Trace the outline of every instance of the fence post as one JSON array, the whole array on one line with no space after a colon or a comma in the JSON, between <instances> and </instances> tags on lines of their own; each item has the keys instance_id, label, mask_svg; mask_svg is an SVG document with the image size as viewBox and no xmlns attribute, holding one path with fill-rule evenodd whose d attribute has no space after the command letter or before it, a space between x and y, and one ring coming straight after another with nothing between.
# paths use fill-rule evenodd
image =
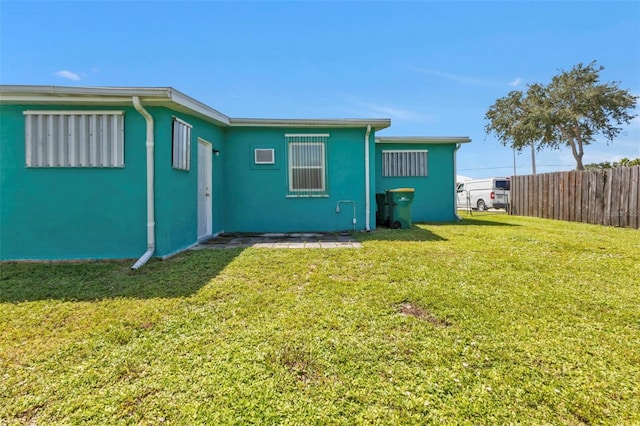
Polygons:
<instances>
[{"instance_id":1,"label":"fence post","mask_svg":"<svg viewBox=\"0 0 640 426\"><path fill-rule=\"evenodd\" d=\"M629 226L633 228L640 229L640 166L630 167L630 187L629 210Z\"/></svg>"}]
</instances>

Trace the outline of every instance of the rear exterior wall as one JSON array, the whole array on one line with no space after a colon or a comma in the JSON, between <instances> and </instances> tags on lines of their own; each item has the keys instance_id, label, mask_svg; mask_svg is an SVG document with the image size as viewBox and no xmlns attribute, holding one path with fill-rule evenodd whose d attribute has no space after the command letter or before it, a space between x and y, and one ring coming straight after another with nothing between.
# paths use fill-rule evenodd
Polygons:
<instances>
[{"instance_id":1,"label":"rear exterior wall","mask_svg":"<svg viewBox=\"0 0 640 426\"><path fill-rule=\"evenodd\" d=\"M146 120L132 107L90 107L43 105L0 105L0 246L0 260L50 260L124 258L136 258L146 251L147 243L146 140ZM223 131L218 127L205 121L161 107L147 108L154 119L155 146L154 151L155 173L155 222L156 256L167 256L197 243L197 171L198 136L212 143L214 148L221 149L223 142ZM23 112L27 110L66 110L124 110L124 167L111 168L63 167L25 167L25 124ZM171 126L173 115L193 125L191 136L191 163L189 172L172 168L172 135ZM222 193L223 176L219 158L213 157L213 232L220 232L223 228Z\"/></svg>"},{"instance_id":2,"label":"rear exterior wall","mask_svg":"<svg viewBox=\"0 0 640 426\"><path fill-rule=\"evenodd\" d=\"M0 258L4 260L49 259L127 258L141 255L146 249L146 215L145 168L138 165L145 163L145 121L132 107L84 108L35 105L0 105L0 177ZM25 122L23 110L38 110L91 109L123 110L125 116L124 133L124 168L25 167Z\"/></svg>"},{"instance_id":3,"label":"rear exterior wall","mask_svg":"<svg viewBox=\"0 0 640 426\"><path fill-rule=\"evenodd\" d=\"M198 163L198 139L200 138L212 144L212 148L223 152L224 135L222 129L201 119L164 108L147 108L156 121L155 130L155 186L156 256L166 256L194 245L197 241ZM190 148L191 157L189 170L172 168L172 121L174 116L193 126L191 131ZM213 155L212 177L213 185L210 199L212 203L213 223L213 233L221 232L224 228L222 207L223 201L223 178L221 165L223 157Z\"/></svg>"},{"instance_id":4,"label":"rear exterior wall","mask_svg":"<svg viewBox=\"0 0 640 426\"><path fill-rule=\"evenodd\" d=\"M410 187L415 189L414 200L412 206L412 222L450 222L456 220L455 199L455 177L454 166L455 144L378 143L375 150L376 192L381 193L389 189ZM383 177L382 168L382 150L427 150L427 177Z\"/></svg>"},{"instance_id":5,"label":"rear exterior wall","mask_svg":"<svg viewBox=\"0 0 640 426\"><path fill-rule=\"evenodd\" d=\"M340 203L340 212L336 212L338 201L353 201L356 208L356 229L361 230L365 228L365 128L312 129L255 127L236 127L225 129L226 134L224 166L225 173L224 198L226 232L309 232L316 231L329 232L353 229L353 205L349 203ZM327 160L327 181L328 195L319 197L287 197L287 179L288 167L286 134L329 134L326 150ZM370 181L371 210L370 215L371 226L375 226L375 207L373 151L374 147L374 132L371 130L368 144L371 154ZM261 165L254 163L254 152L256 148L275 150L275 164Z\"/></svg>"}]
</instances>

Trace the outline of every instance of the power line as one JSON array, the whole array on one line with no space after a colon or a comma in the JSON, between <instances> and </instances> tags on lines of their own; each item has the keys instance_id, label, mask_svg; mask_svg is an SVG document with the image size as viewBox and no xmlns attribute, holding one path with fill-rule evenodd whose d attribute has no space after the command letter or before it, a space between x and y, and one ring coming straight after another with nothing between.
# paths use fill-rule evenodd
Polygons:
<instances>
[{"instance_id":1,"label":"power line","mask_svg":"<svg viewBox=\"0 0 640 426\"><path fill-rule=\"evenodd\" d=\"M462 171L482 170L499 169L511 169L514 167L512 166L501 166L499 167L494 167L472 168L460 168L457 170ZM566 164L537 164L537 167L573 167L576 165ZM523 165L519 167L528 167L531 165Z\"/></svg>"}]
</instances>

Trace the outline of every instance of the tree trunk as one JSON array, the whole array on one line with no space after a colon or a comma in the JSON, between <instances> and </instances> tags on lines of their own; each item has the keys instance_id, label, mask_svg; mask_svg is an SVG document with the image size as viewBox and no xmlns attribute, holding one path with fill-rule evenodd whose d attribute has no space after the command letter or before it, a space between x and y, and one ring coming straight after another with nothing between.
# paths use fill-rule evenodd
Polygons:
<instances>
[{"instance_id":1,"label":"tree trunk","mask_svg":"<svg viewBox=\"0 0 640 426\"><path fill-rule=\"evenodd\" d=\"M570 130L560 128L561 132L567 139L567 143L570 147L572 151L572 154L577 163L576 169L579 171L584 170L584 166L582 160L584 154L582 141L579 132L577 128ZM573 130L575 130L577 134L572 133ZM578 146L576 146L576 139L578 143Z\"/></svg>"},{"instance_id":2,"label":"tree trunk","mask_svg":"<svg viewBox=\"0 0 640 426\"><path fill-rule=\"evenodd\" d=\"M573 154L577 162L577 170L580 171L584 170L584 166L582 160L584 153L583 142L578 124L576 124L573 129L575 133L575 139L577 142L577 154ZM572 144L574 141L572 137Z\"/></svg>"},{"instance_id":3,"label":"tree trunk","mask_svg":"<svg viewBox=\"0 0 640 426\"><path fill-rule=\"evenodd\" d=\"M579 153L576 147L575 141L573 137L569 136L567 138L567 143L570 147L575 160L576 160L577 164L577 170L584 170L584 167L582 163L582 159L583 153Z\"/></svg>"}]
</instances>

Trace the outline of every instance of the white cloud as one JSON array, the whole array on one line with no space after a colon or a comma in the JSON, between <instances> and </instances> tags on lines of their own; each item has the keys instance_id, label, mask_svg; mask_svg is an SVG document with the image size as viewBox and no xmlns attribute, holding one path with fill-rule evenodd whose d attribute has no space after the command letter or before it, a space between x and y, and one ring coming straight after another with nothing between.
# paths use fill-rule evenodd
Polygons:
<instances>
[{"instance_id":1,"label":"white cloud","mask_svg":"<svg viewBox=\"0 0 640 426\"><path fill-rule=\"evenodd\" d=\"M82 77L80 75L67 70L62 70L55 73L54 74L55 76L75 81L79 81Z\"/></svg>"},{"instance_id":2,"label":"white cloud","mask_svg":"<svg viewBox=\"0 0 640 426\"><path fill-rule=\"evenodd\" d=\"M458 83L477 86L489 86L493 84L485 80L480 79L463 75L456 74L444 71L432 69L425 69L418 67L411 66L407 66L408 69L444 79Z\"/></svg>"},{"instance_id":3,"label":"white cloud","mask_svg":"<svg viewBox=\"0 0 640 426\"><path fill-rule=\"evenodd\" d=\"M373 113L400 119L411 121L420 121L424 118L423 115L417 112L406 109L385 105L381 105L373 103L363 103L363 106Z\"/></svg>"},{"instance_id":4,"label":"white cloud","mask_svg":"<svg viewBox=\"0 0 640 426\"><path fill-rule=\"evenodd\" d=\"M523 80L519 77L516 78L516 79L509 83L509 86L516 87L522 84Z\"/></svg>"},{"instance_id":5,"label":"white cloud","mask_svg":"<svg viewBox=\"0 0 640 426\"><path fill-rule=\"evenodd\" d=\"M417 111L385 104L381 104L364 100L352 95L343 95L342 109L344 110L345 103L352 106L347 108L351 114L355 113L356 115L365 117L376 116L413 122L428 123L435 121L435 117Z\"/></svg>"}]
</instances>

